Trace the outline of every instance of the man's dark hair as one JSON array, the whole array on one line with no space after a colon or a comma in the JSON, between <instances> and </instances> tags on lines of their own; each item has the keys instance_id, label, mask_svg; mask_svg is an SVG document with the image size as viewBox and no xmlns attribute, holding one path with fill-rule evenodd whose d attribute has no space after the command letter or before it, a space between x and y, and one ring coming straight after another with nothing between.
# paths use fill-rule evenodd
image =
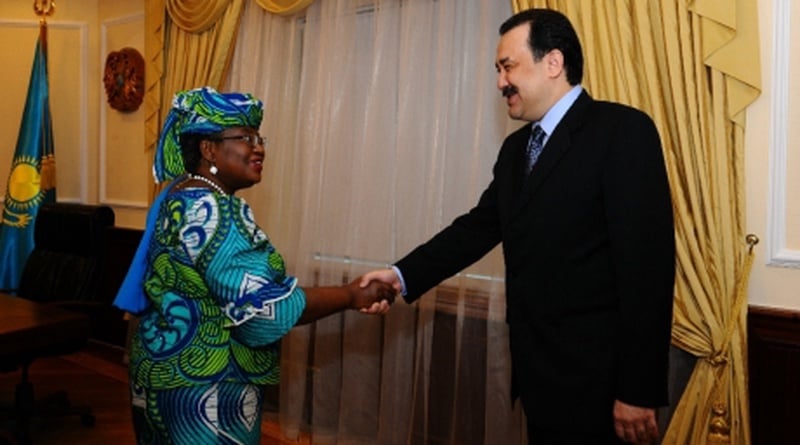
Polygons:
<instances>
[{"instance_id":1,"label":"man's dark hair","mask_svg":"<svg viewBox=\"0 0 800 445\"><path fill-rule=\"evenodd\" d=\"M557 49L563 54L568 83L575 86L582 81L583 71L583 58L581 45L578 37L568 18L558 11L547 9L529 9L520 12L511 17L502 24L499 30L501 36L512 29L526 23L530 23L530 31L528 39L528 43L535 60L538 61L553 49Z\"/></svg>"}]
</instances>

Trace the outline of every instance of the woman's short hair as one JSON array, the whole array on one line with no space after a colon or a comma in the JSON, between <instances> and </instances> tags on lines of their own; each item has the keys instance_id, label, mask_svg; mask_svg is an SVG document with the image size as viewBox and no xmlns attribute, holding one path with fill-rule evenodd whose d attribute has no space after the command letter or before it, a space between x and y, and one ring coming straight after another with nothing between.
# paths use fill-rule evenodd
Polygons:
<instances>
[{"instance_id":1,"label":"woman's short hair","mask_svg":"<svg viewBox=\"0 0 800 445\"><path fill-rule=\"evenodd\" d=\"M202 157L200 147L202 141L213 139L214 134L184 133L180 135L180 144L182 157L186 171L193 174L197 173Z\"/></svg>"}]
</instances>

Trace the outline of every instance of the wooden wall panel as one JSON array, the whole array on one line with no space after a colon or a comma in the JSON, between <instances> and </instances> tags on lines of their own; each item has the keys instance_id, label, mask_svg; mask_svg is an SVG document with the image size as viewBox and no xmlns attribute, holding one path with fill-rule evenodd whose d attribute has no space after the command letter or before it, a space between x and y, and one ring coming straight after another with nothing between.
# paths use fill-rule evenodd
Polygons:
<instances>
[{"instance_id":1,"label":"wooden wall panel","mask_svg":"<svg viewBox=\"0 0 800 445\"><path fill-rule=\"evenodd\" d=\"M760 445L777 445L797 443L797 431L800 426L800 312L751 306L748 319L749 349L749 382L752 434L752 443Z\"/></svg>"}]
</instances>

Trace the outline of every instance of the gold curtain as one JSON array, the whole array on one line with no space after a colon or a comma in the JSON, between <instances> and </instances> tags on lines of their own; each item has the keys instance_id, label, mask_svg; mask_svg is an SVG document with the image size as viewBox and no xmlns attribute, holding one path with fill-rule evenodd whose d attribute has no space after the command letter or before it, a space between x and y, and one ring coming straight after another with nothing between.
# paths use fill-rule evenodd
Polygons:
<instances>
[{"instance_id":1,"label":"gold curtain","mask_svg":"<svg viewBox=\"0 0 800 445\"><path fill-rule=\"evenodd\" d=\"M144 103L145 149L152 153L158 140L161 123L160 113L162 97L162 77L164 73L164 41L165 9L164 0L146 0L145 5L145 89Z\"/></svg>"},{"instance_id":2,"label":"gold curtain","mask_svg":"<svg viewBox=\"0 0 800 445\"><path fill-rule=\"evenodd\" d=\"M214 25L230 4L232 0L167 0L166 5L167 11L173 23L183 30L188 33L200 33Z\"/></svg>"},{"instance_id":3,"label":"gold curtain","mask_svg":"<svg viewBox=\"0 0 800 445\"><path fill-rule=\"evenodd\" d=\"M711 0L636 1L606 0L601 7L581 0L511 0L514 11L532 7L548 7L562 11L573 21L584 45L586 64L584 85L594 97L620 101L645 110L653 117L662 137L673 196L676 223L677 269L672 342L699 358L663 440L664 444L750 444L747 383L746 286L753 254L744 240L744 109L761 93L756 0L715 1Z\"/></svg>"},{"instance_id":4,"label":"gold curtain","mask_svg":"<svg viewBox=\"0 0 800 445\"><path fill-rule=\"evenodd\" d=\"M146 0L145 11L145 26L146 30L145 55L147 61L145 107L145 145L147 150L153 151L157 143L163 120L171 105L171 100L175 92L203 86L210 86L218 89L222 87L234 47L244 0Z\"/></svg>"},{"instance_id":5,"label":"gold curtain","mask_svg":"<svg viewBox=\"0 0 800 445\"><path fill-rule=\"evenodd\" d=\"M314 0L255 0L257 4L268 12L282 16L289 16L297 13L303 10L313 3Z\"/></svg>"}]
</instances>

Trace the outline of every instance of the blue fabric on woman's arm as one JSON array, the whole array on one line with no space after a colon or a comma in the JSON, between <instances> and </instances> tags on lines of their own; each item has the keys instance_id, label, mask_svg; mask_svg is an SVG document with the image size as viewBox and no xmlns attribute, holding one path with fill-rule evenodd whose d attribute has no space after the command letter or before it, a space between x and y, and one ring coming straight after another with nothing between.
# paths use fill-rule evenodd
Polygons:
<instances>
[{"instance_id":1,"label":"blue fabric on woman's arm","mask_svg":"<svg viewBox=\"0 0 800 445\"><path fill-rule=\"evenodd\" d=\"M273 310L268 313L260 313L240 325L233 328L232 335L238 341L250 347L262 347L273 343L279 340L291 330L296 324L306 306L306 300L305 293L300 287L296 287L290 296L270 304Z\"/></svg>"},{"instance_id":2,"label":"blue fabric on woman's arm","mask_svg":"<svg viewBox=\"0 0 800 445\"><path fill-rule=\"evenodd\" d=\"M144 277L147 267L147 252L153 236L160 206L164 199L171 189L172 184L163 190L156 198L149 209L146 221L145 231L135 253L134 257L124 280L113 302L113 305L123 310L133 314L138 314L145 310L149 304L143 285Z\"/></svg>"}]
</instances>

